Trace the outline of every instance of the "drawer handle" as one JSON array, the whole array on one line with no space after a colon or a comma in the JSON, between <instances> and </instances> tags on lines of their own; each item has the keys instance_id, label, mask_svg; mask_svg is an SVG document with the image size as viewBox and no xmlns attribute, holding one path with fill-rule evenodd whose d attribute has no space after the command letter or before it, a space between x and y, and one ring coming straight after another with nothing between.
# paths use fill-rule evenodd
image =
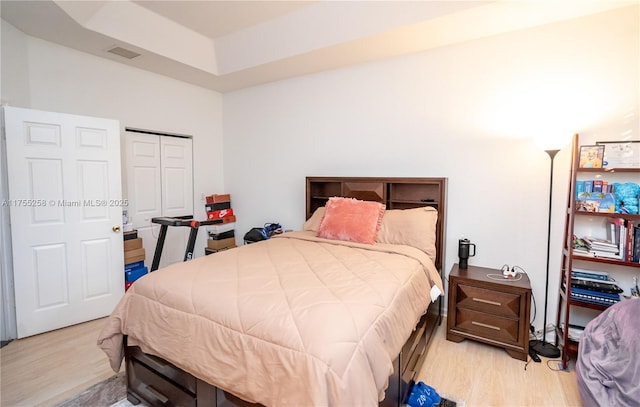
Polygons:
<instances>
[{"instance_id":1,"label":"drawer handle","mask_svg":"<svg viewBox=\"0 0 640 407\"><path fill-rule=\"evenodd\" d=\"M501 328L496 326L491 325L478 322L474 321L471 321L471 324L479 326L496 330L501 330Z\"/></svg>"},{"instance_id":2,"label":"drawer handle","mask_svg":"<svg viewBox=\"0 0 640 407\"><path fill-rule=\"evenodd\" d=\"M474 297L473 296L472 300L478 302L484 303L492 305L501 306L501 303L493 301L483 299Z\"/></svg>"},{"instance_id":3,"label":"drawer handle","mask_svg":"<svg viewBox=\"0 0 640 407\"><path fill-rule=\"evenodd\" d=\"M167 364L162 362L161 360L151 355L145 355L146 357L143 361L143 363L147 363L149 365L153 365L154 368L158 371L164 370L167 366Z\"/></svg>"},{"instance_id":4,"label":"drawer handle","mask_svg":"<svg viewBox=\"0 0 640 407\"><path fill-rule=\"evenodd\" d=\"M165 404L170 400L164 395L150 385L146 385L146 390L154 396L160 403Z\"/></svg>"}]
</instances>

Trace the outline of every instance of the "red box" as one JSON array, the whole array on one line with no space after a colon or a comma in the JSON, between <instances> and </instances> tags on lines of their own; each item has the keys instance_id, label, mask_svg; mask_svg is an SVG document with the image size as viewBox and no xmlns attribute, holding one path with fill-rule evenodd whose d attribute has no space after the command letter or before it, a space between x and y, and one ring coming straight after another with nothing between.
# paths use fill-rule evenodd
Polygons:
<instances>
[{"instance_id":1,"label":"red box","mask_svg":"<svg viewBox=\"0 0 640 407\"><path fill-rule=\"evenodd\" d=\"M232 216L227 216L223 218L222 219L223 222L222 223L224 224L236 222L236 216L234 215L230 215Z\"/></svg>"},{"instance_id":2,"label":"red box","mask_svg":"<svg viewBox=\"0 0 640 407\"><path fill-rule=\"evenodd\" d=\"M231 208L227 209L219 210L215 211L211 211L207 212L207 220L224 219L222 218L233 216L233 210L234 209Z\"/></svg>"},{"instance_id":3,"label":"red box","mask_svg":"<svg viewBox=\"0 0 640 407\"><path fill-rule=\"evenodd\" d=\"M224 202L229 202L231 201L230 196L230 194L213 194L215 195L206 196L206 203L208 204Z\"/></svg>"}]
</instances>

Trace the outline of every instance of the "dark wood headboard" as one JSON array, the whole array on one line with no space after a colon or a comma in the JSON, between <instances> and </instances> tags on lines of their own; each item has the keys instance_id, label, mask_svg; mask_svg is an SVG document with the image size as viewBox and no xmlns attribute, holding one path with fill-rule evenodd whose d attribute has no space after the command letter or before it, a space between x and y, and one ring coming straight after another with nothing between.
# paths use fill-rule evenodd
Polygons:
<instances>
[{"instance_id":1,"label":"dark wood headboard","mask_svg":"<svg viewBox=\"0 0 640 407\"><path fill-rule=\"evenodd\" d=\"M436 266L441 273L444 259L446 214L446 194L447 178L375 177L306 177L306 219L309 219L316 209L325 205L328 199L335 196L356 198L356 199L380 202L385 204L387 209L407 209L425 206L434 207L438 212L438 220L436 228L436 247L437 251Z\"/></svg>"}]
</instances>

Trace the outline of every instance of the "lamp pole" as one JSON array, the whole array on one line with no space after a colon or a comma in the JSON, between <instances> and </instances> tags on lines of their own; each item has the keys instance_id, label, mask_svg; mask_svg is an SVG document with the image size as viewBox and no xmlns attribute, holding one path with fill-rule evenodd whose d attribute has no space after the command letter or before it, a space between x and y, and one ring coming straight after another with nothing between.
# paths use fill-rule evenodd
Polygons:
<instances>
[{"instance_id":1,"label":"lamp pole","mask_svg":"<svg viewBox=\"0 0 640 407\"><path fill-rule=\"evenodd\" d=\"M538 354L542 356L551 358L560 356L560 350L555 346L546 342L547 311L548 303L549 270L550 256L550 241L552 209L553 174L553 170L554 158L559 151L559 149L554 149L552 150L545 150L551 159L550 174L549 199L547 248L546 269L545 297L544 308L544 323L542 336L542 340L535 340L530 342L530 348Z\"/></svg>"}]
</instances>

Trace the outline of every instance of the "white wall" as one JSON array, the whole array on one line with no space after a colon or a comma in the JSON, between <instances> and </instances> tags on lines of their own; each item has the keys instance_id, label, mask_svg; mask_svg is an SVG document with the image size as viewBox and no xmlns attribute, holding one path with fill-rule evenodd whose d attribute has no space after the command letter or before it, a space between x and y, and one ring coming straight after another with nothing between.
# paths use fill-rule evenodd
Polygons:
<instances>
[{"instance_id":1,"label":"white wall","mask_svg":"<svg viewBox=\"0 0 640 407\"><path fill-rule=\"evenodd\" d=\"M569 139L576 132L600 140L620 140L624 135L639 139L639 49L638 6L424 52L415 55L312 75L225 94L223 122L226 190L231 193L240 235L255 226L278 220L285 228L298 229L304 221L305 175L447 177L449 181L445 276L457 258L457 240L465 236L477 245L477 254L469 264L499 268L506 263L524 268L530 276L537 305L536 326L541 327L544 303L550 159L531 139L543 136L566 137L566 147L556 156L548 321L554 324L570 160Z\"/></svg>"},{"instance_id":2,"label":"white wall","mask_svg":"<svg viewBox=\"0 0 640 407\"><path fill-rule=\"evenodd\" d=\"M28 36L2 20L2 102L14 106L115 119L120 121L123 138L125 127L130 127L193 136L194 158L194 216L198 219L205 219L204 203L200 196L223 192L222 109L222 96L218 93L64 47ZM201 231L195 252L197 256L204 255L207 234ZM123 181L123 194L126 194L126 186ZM150 265L152 259L146 259Z\"/></svg>"},{"instance_id":3,"label":"white wall","mask_svg":"<svg viewBox=\"0 0 640 407\"><path fill-rule=\"evenodd\" d=\"M108 118L119 120L123 137L125 127L131 127L193 136L194 216L198 219L205 219L204 203L200 196L223 192L222 109L222 96L218 93L77 51L26 35L1 19L1 58L2 78L1 99L3 104L34 109ZM11 306L12 292L11 270L4 267L7 263L3 263L2 274L3 306ZM9 308L2 313L1 339L15 337L13 317ZM199 233L194 253L197 257L203 255L207 233L203 230ZM148 243L145 239L145 246L151 245L155 248L155 241ZM153 258L146 258L146 265L150 266ZM126 186L123 179L123 195L126 195Z\"/></svg>"}]
</instances>

